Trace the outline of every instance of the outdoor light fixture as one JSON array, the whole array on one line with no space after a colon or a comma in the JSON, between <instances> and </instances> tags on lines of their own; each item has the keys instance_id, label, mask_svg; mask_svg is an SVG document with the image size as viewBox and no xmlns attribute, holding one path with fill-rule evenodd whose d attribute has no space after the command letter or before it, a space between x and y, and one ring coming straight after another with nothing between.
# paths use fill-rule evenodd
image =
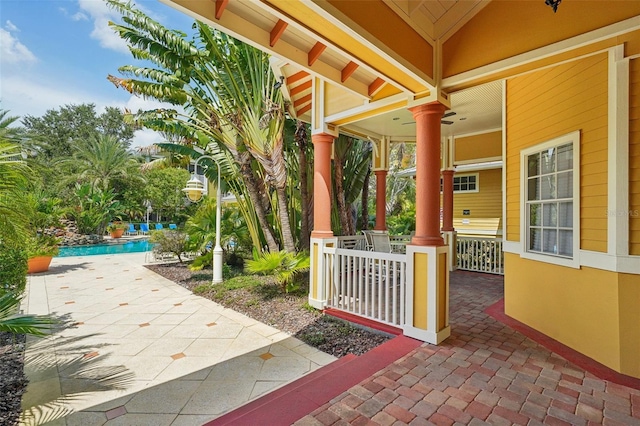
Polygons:
<instances>
[{"instance_id":1,"label":"outdoor light fixture","mask_svg":"<svg viewBox=\"0 0 640 426\"><path fill-rule=\"evenodd\" d=\"M545 4L553 8L554 13L557 12L557 9L562 0L545 0Z\"/></svg>"},{"instance_id":2,"label":"outdoor light fixture","mask_svg":"<svg viewBox=\"0 0 640 426\"><path fill-rule=\"evenodd\" d=\"M186 193L188 199L193 202L197 202L201 200L207 193L207 188L199 178L194 173L191 178L187 183L186 186L182 191Z\"/></svg>"},{"instance_id":3,"label":"outdoor light fixture","mask_svg":"<svg viewBox=\"0 0 640 426\"><path fill-rule=\"evenodd\" d=\"M222 275L223 255L223 251L220 244L221 224L221 204L222 199L221 186L221 173L220 166L212 156L204 155L197 158L194 165L194 173L182 191L186 193L188 199L193 202L200 201L207 192L206 184L201 181L196 175L196 173L199 161L206 158L215 162L217 166L217 170L218 174L217 179L216 217L215 247L213 249L213 274L212 281L214 285L223 281Z\"/></svg>"},{"instance_id":4,"label":"outdoor light fixture","mask_svg":"<svg viewBox=\"0 0 640 426\"><path fill-rule=\"evenodd\" d=\"M275 82L273 87L277 90L278 89L283 85L284 81L284 76L281 75L279 78L279 81Z\"/></svg>"}]
</instances>

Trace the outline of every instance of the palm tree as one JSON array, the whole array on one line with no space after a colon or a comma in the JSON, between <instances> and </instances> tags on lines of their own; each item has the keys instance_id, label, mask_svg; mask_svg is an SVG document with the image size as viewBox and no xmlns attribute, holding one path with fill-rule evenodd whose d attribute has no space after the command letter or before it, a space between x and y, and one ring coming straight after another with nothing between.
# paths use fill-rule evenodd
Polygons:
<instances>
[{"instance_id":1,"label":"palm tree","mask_svg":"<svg viewBox=\"0 0 640 426\"><path fill-rule=\"evenodd\" d=\"M18 244L24 236L28 220L19 206L22 193L21 188L26 182L27 168L21 158L20 148L17 144L20 136L20 130L10 127L19 117L8 117L8 111L0 109L0 242L7 244L14 243Z\"/></svg>"},{"instance_id":2,"label":"palm tree","mask_svg":"<svg viewBox=\"0 0 640 426\"><path fill-rule=\"evenodd\" d=\"M333 206L332 218L335 223L334 228L340 230L342 235L355 235L355 223L352 213L353 205L359 196L369 173L371 160L371 148L370 143L341 134L335 142L334 153L334 177L333 181L335 202ZM362 214L368 214L364 210Z\"/></svg>"},{"instance_id":3,"label":"palm tree","mask_svg":"<svg viewBox=\"0 0 640 426\"><path fill-rule=\"evenodd\" d=\"M165 28L129 5L117 0L107 0L108 4L124 15L127 25L110 24L129 45L134 58L148 60L158 68L126 66L119 69L123 74L133 77L125 79L109 75L108 80L132 93L185 107L186 114L172 110L156 110L136 115L139 123L154 129L181 135L194 140L210 154L216 154L224 163L225 179L240 201L248 206L257 219L269 250L278 251L277 235L287 251L294 251L295 247L288 216L286 197L287 180L283 142L284 105L281 92L273 87L275 82L266 54L217 31L200 22L195 22L196 36L195 41L186 41L186 35ZM276 212L279 219L273 226L268 219L269 210ZM241 180L243 189L231 182L235 176ZM276 193L275 197L270 196L271 189Z\"/></svg>"},{"instance_id":4,"label":"palm tree","mask_svg":"<svg viewBox=\"0 0 640 426\"><path fill-rule=\"evenodd\" d=\"M141 176L133 171L138 171L139 167L137 162L120 141L113 136L105 135L102 134L83 142L76 147L73 158L63 161L78 169L78 176L81 180L90 182L94 188L98 188L104 191L110 189L112 180L116 178L123 178L131 176Z\"/></svg>"}]
</instances>

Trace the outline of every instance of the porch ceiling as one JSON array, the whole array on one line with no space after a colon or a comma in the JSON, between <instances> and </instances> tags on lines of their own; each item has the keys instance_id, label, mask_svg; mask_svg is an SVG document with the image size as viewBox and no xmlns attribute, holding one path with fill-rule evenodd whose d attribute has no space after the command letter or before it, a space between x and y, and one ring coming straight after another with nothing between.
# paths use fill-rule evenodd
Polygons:
<instances>
[{"instance_id":1,"label":"porch ceiling","mask_svg":"<svg viewBox=\"0 0 640 426\"><path fill-rule=\"evenodd\" d=\"M451 94L451 110L457 114L442 119L453 123L449 125L441 124L442 136L464 135L502 128L502 82L496 81L464 90ZM406 107L344 126L343 130L356 134L365 134L372 137L389 136L392 141L415 141L416 133L415 122L410 111Z\"/></svg>"}]
</instances>

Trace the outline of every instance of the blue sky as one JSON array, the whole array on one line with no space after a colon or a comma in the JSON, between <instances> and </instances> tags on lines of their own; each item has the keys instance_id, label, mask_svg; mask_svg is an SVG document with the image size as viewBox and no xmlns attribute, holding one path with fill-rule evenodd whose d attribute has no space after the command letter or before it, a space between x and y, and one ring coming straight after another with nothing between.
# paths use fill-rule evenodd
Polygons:
<instances>
[{"instance_id":1,"label":"blue sky","mask_svg":"<svg viewBox=\"0 0 640 426\"><path fill-rule=\"evenodd\" d=\"M11 116L42 116L47 110L70 104L94 103L99 114L106 105L133 110L148 109L158 105L155 101L138 98L121 89L115 88L106 78L108 74L118 75L117 67L136 63L123 42L106 23L110 20L119 22L119 14L109 9L102 0L0 0L0 109L9 110ZM186 31L190 30L193 19L156 0L139 0L135 3L150 16L169 28ZM133 146L142 146L161 141L160 136L149 130L136 131Z\"/></svg>"}]
</instances>

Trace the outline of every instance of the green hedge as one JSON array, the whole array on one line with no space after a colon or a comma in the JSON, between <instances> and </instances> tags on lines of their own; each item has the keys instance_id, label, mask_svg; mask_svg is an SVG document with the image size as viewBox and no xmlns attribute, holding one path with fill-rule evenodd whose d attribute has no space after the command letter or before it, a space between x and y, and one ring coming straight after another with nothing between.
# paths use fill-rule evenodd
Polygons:
<instances>
[{"instance_id":1,"label":"green hedge","mask_svg":"<svg viewBox=\"0 0 640 426\"><path fill-rule=\"evenodd\" d=\"M25 250L7 246L0 243L0 295L4 294L9 291L19 294L23 293L26 287L27 261L27 254Z\"/></svg>"}]
</instances>

